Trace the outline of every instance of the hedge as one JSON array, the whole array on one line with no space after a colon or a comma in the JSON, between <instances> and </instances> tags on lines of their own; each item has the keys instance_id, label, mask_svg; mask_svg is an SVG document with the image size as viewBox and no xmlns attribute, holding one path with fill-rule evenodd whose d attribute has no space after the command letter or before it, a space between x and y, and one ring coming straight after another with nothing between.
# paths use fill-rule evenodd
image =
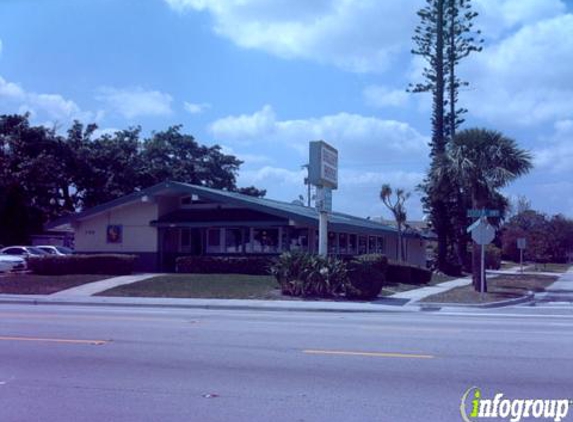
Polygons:
<instances>
[{"instance_id":1,"label":"hedge","mask_svg":"<svg viewBox=\"0 0 573 422\"><path fill-rule=\"evenodd\" d=\"M405 264L393 262L388 264L386 277L388 281L407 284L420 285L429 283L431 281L432 275L430 270Z\"/></svg>"},{"instance_id":2,"label":"hedge","mask_svg":"<svg viewBox=\"0 0 573 422\"><path fill-rule=\"evenodd\" d=\"M41 275L91 274L127 275L132 273L137 257L133 255L109 254L74 255L63 256L49 255L28 258L28 267L33 273Z\"/></svg>"},{"instance_id":3,"label":"hedge","mask_svg":"<svg viewBox=\"0 0 573 422\"><path fill-rule=\"evenodd\" d=\"M386 273L388 266L387 256L376 254L358 256L347 263L348 275L348 284L346 288L346 295L349 299L370 300L375 299L380 293L386 280Z\"/></svg>"},{"instance_id":4,"label":"hedge","mask_svg":"<svg viewBox=\"0 0 573 422\"><path fill-rule=\"evenodd\" d=\"M210 274L214 273L229 274L266 275L270 273L270 268L276 261L276 257L258 256L241 257L233 256L184 256L176 258L176 271L180 273L197 273Z\"/></svg>"}]
</instances>

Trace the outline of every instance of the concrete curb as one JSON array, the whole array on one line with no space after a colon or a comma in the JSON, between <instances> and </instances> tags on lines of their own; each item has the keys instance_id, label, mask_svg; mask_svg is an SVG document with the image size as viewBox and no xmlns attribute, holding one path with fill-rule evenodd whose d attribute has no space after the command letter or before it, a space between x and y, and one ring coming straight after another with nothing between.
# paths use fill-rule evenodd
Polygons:
<instances>
[{"instance_id":1,"label":"concrete curb","mask_svg":"<svg viewBox=\"0 0 573 422\"><path fill-rule=\"evenodd\" d=\"M371 303L340 303L339 307L333 303L329 303L330 306L305 304L304 302L291 302L277 301L273 304L266 301L260 301L265 303L255 304L225 303L230 300L206 299L196 303L191 303L185 299L173 299L166 300L160 299L146 298L142 301L123 300L116 298L102 298L96 301L82 298L52 298L35 296L31 297L0 297L0 304L54 305L66 306L109 307L153 308L221 310L275 311L286 312L358 313L418 312L414 309L406 309L402 306L388 305L382 305ZM236 301L243 301L241 298Z\"/></svg>"},{"instance_id":2,"label":"concrete curb","mask_svg":"<svg viewBox=\"0 0 573 422\"><path fill-rule=\"evenodd\" d=\"M421 308L426 308L431 309L448 307L469 308L479 308L483 309L504 307L521 304L532 302L535 300L535 294L530 291L527 295L511 299L501 301L485 303L481 304L467 304L440 302L416 302L408 305L411 306L417 306Z\"/></svg>"}]
</instances>

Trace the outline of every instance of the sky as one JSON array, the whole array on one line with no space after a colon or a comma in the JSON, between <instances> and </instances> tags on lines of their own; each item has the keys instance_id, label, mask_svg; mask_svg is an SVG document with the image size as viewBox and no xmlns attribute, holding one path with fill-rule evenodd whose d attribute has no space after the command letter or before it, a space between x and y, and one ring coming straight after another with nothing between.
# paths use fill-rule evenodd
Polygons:
<instances>
[{"instance_id":1,"label":"sky","mask_svg":"<svg viewBox=\"0 0 573 422\"><path fill-rule=\"evenodd\" d=\"M333 209L363 217L391 217L378 197L383 182L413 192L406 205L410 220L424 217L416 189L429 165L431 97L427 94L410 94L405 91L409 83L420 82L424 63L410 52L413 47L411 38L418 20L415 12L426 4L420 0L0 0L0 114L30 112L34 123L67 128L73 120L97 123L102 133L139 125L146 134L177 124L203 144L215 144L244 161L238 176L238 186L254 185L267 190L267 197L291 202L306 192L303 182L309 141L322 139L339 150L339 189L333 193ZM460 105L469 110L463 128L482 127L499 131L533 154L535 169L503 190L512 199L524 194L536 209L549 214L561 213L573 218L573 0L473 0L473 7L479 14L474 25L483 31L485 49L461 62L459 75L471 84L460 93Z\"/></svg>"}]
</instances>

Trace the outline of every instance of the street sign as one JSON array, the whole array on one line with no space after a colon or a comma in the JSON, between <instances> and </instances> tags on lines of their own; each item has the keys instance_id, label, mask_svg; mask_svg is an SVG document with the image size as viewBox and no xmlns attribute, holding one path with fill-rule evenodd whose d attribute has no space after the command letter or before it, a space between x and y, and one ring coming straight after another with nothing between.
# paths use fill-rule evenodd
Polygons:
<instances>
[{"instance_id":1,"label":"street sign","mask_svg":"<svg viewBox=\"0 0 573 422\"><path fill-rule=\"evenodd\" d=\"M467 211L467 217L475 218L484 217L497 217L501 216L499 210L481 209L471 209Z\"/></svg>"},{"instance_id":2,"label":"street sign","mask_svg":"<svg viewBox=\"0 0 573 422\"><path fill-rule=\"evenodd\" d=\"M518 249L525 249L526 247L526 238L518 238L517 241L517 245Z\"/></svg>"},{"instance_id":3,"label":"street sign","mask_svg":"<svg viewBox=\"0 0 573 422\"><path fill-rule=\"evenodd\" d=\"M482 245L486 245L490 243L494 239L495 235L495 228L488 223L483 219L479 219L471 225L468 229L471 233L472 238L477 244Z\"/></svg>"}]
</instances>

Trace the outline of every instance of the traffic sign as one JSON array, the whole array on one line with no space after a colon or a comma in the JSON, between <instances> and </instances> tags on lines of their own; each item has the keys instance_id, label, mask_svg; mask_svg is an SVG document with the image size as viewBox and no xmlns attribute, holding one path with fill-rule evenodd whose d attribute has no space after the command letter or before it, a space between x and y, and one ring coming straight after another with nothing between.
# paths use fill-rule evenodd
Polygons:
<instances>
[{"instance_id":1,"label":"traffic sign","mask_svg":"<svg viewBox=\"0 0 573 422\"><path fill-rule=\"evenodd\" d=\"M471 233L472 238L477 244L481 245L485 245L491 243L495 236L495 228L488 223L485 219L479 219L470 226L468 227L467 231Z\"/></svg>"},{"instance_id":2,"label":"traffic sign","mask_svg":"<svg viewBox=\"0 0 573 422\"><path fill-rule=\"evenodd\" d=\"M467 217L477 218L482 217L497 217L501 216L499 210L481 209L471 209L467 211Z\"/></svg>"},{"instance_id":3,"label":"traffic sign","mask_svg":"<svg viewBox=\"0 0 573 422\"><path fill-rule=\"evenodd\" d=\"M525 249L526 247L526 238L518 238L517 241L517 245L518 249Z\"/></svg>"}]
</instances>

